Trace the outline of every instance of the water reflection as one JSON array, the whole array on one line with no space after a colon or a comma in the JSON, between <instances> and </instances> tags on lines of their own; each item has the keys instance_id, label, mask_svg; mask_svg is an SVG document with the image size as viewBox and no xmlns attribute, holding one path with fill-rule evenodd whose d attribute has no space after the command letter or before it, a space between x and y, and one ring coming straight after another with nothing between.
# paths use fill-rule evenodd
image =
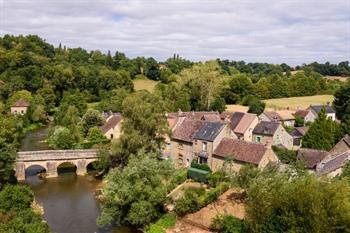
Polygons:
<instances>
[{"instance_id":1,"label":"water reflection","mask_svg":"<svg viewBox=\"0 0 350 233\"><path fill-rule=\"evenodd\" d=\"M81 177L75 175L75 173L67 171L61 172L58 178L42 179L38 178L36 174L39 170L33 169L27 171L26 183L30 186L34 193L36 199L39 204L43 205L45 212L43 218L47 221L52 232L61 233L84 233L105 232L98 229L96 225L96 219L100 212L98 203L94 196L95 192L101 184L101 181L97 180L90 176ZM133 233L137 232L126 228L117 228L106 232L120 233Z\"/></svg>"}]
</instances>

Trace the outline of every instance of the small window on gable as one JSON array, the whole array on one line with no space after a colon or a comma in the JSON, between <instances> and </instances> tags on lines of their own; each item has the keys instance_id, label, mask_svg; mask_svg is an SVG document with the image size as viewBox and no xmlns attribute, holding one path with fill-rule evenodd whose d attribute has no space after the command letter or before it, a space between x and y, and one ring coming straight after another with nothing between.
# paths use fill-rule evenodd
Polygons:
<instances>
[{"instance_id":1,"label":"small window on gable","mask_svg":"<svg viewBox=\"0 0 350 233\"><path fill-rule=\"evenodd\" d=\"M110 138L113 139L114 135L112 134L111 133Z\"/></svg>"}]
</instances>

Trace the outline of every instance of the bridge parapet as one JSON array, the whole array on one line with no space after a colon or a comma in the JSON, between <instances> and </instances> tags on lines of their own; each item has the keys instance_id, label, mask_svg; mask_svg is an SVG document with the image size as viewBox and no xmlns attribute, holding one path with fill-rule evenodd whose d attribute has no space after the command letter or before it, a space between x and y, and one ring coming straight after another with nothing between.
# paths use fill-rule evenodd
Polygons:
<instances>
[{"instance_id":1,"label":"bridge parapet","mask_svg":"<svg viewBox=\"0 0 350 233\"><path fill-rule=\"evenodd\" d=\"M97 158L98 150L93 149L83 150L79 149L81 150L54 150L34 151L18 152L17 162L36 161L41 161L60 160L81 159Z\"/></svg>"}]
</instances>

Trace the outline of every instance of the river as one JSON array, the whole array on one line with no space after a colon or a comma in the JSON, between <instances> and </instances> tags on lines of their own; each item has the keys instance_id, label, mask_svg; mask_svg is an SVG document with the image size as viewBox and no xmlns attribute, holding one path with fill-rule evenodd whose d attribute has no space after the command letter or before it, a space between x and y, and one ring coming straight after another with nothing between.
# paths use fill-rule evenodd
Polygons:
<instances>
[{"instance_id":1,"label":"river","mask_svg":"<svg viewBox=\"0 0 350 233\"><path fill-rule=\"evenodd\" d=\"M124 227L118 227L108 230L100 230L96 225L96 220L100 213L99 203L95 197L95 193L101 186L101 181L96 179L92 176L77 176L74 171L70 171L66 169L56 178L40 179L35 174L42 168L34 166L27 169L25 183L30 186L34 194L36 200L44 209L44 213L43 218L48 224L52 232L57 233L93 233L97 232L102 233L136 233L137 231ZM45 140L49 129L45 127L26 134L21 141L21 151L25 151L44 150L49 148Z\"/></svg>"}]
</instances>

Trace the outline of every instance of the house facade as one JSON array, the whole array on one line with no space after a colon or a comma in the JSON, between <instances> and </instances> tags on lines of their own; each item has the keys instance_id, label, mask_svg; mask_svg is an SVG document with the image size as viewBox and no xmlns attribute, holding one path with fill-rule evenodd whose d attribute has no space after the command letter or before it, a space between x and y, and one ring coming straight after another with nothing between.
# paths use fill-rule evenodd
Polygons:
<instances>
[{"instance_id":1,"label":"house facade","mask_svg":"<svg viewBox=\"0 0 350 233\"><path fill-rule=\"evenodd\" d=\"M293 147L293 138L284 128L280 123L267 121L262 121L258 123L258 125L254 128L253 133L253 142L257 143L264 144L264 145L270 142L271 142L272 145L276 146L280 146L284 147L288 149L292 149Z\"/></svg>"},{"instance_id":2,"label":"house facade","mask_svg":"<svg viewBox=\"0 0 350 233\"><path fill-rule=\"evenodd\" d=\"M290 133L293 139L293 149L295 149L295 150L300 148L302 144L302 138L307 132L309 128L308 126L304 126L302 127L295 127Z\"/></svg>"},{"instance_id":3,"label":"house facade","mask_svg":"<svg viewBox=\"0 0 350 233\"><path fill-rule=\"evenodd\" d=\"M213 171L219 170L224 166L225 162L228 158L232 157L233 160L229 168L236 172L239 171L242 166L248 164L253 164L259 168L263 168L272 163L275 164L279 162L277 157L269 145L266 146L258 143L248 142L236 139L228 138L223 138L219 144L216 148L213 153L212 163L211 167Z\"/></svg>"},{"instance_id":4,"label":"house facade","mask_svg":"<svg viewBox=\"0 0 350 233\"><path fill-rule=\"evenodd\" d=\"M105 137L111 140L120 138L121 132L122 116L119 114L112 114L114 115L110 115L106 120L105 124L102 126L100 128Z\"/></svg>"},{"instance_id":5,"label":"house facade","mask_svg":"<svg viewBox=\"0 0 350 233\"><path fill-rule=\"evenodd\" d=\"M231 129L234 133L237 138L238 139L246 141L252 142L253 138L253 134L252 133L257 124L258 124L259 120L256 114L247 113L239 112L235 112L231 117L230 121L230 125Z\"/></svg>"},{"instance_id":6,"label":"house facade","mask_svg":"<svg viewBox=\"0 0 350 233\"><path fill-rule=\"evenodd\" d=\"M306 110L310 111L311 116L310 114L308 121L305 122L312 122L318 117L318 113L324 108L326 112L326 116L334 121L336 120L336 115L335 111L331 106L327 104L328 105L310 105L310 107Z\"/></svg>"},{"instance_id":7,"label":"house facade","mask_svg":"<svg viewBox=\"0 0 350 233\"><path fill-rule=\"evenodd\" d=\"M228 124L220 122L205 122L199 130L195 133L194 137L193 150L195 158L201 164L208 164L211 168L213 165L213 152L220 142L224 137L232 137L233 134Z\"/></svg>"},{"instance_id":8,"label":"house facade","mask_svg":"<svg viewBox=\"0 0 350 233\"><path fill-rule=\"evenodd\" d=\"M15 102L15 103L11 108L11 113L14 114L18 114L22 115L26 114L27 111L30 105L31 104L27 101L23 99L19 99L19 100Z\"/></svg>"}]
</instances>

